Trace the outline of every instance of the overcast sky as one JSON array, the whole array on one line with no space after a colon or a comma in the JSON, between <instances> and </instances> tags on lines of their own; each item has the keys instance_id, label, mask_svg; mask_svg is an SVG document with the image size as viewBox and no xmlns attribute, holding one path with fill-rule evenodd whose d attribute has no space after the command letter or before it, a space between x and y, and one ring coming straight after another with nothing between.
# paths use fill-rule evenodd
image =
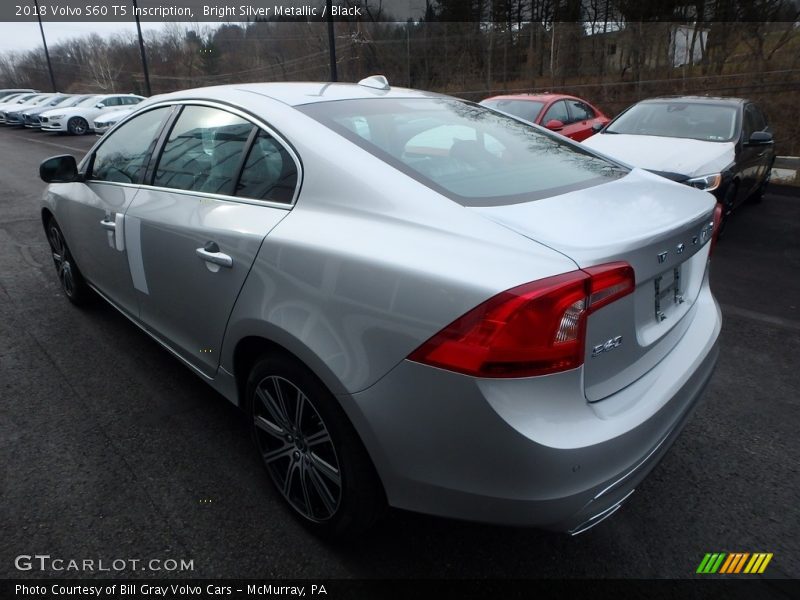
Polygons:
<instances>
[{"instance_id":1,"label":"overcast sky","mask_svg":"<svg viewBox=\"0 0 800 600\"><path fill-rule=\"evenodd\" d=\"M75 37L80 37L95 33L105 37L119 33L136 33L135 23L117 22L73 23L69 22L43 22L48 45L51 47L64 40ZM41 35L37 21L16 23L6 22L0 22L0 53L6 53L12 51L23 51L42 47ZM143 32L163 29L164 23L157 23L141 22ZM198 23L197 25L211 25L218 26L221 22L211 23Z\"/></svg>"}]
</instances>

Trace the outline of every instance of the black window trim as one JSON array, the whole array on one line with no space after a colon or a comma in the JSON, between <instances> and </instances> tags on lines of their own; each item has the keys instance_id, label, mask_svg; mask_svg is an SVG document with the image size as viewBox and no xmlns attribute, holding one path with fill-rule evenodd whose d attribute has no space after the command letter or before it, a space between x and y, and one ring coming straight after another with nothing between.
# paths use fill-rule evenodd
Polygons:
<instances>
[{"instance_id":1,"label":"black window trim","mask_svg":"<svg viewBox=\"0 0 800 600\"><path fill-rule=\"evenodd\" d=\"M110 136L115 129L131 119L153 109L164 107L173 107L172 112L165 120L157 137L157 142L148 162L144 175L138 183L109 182L86 180L93 183L129 187L142 187L148 189L195 196L199 195L220 200L290 210L295 206L301 192L304 172L302 160L293 145L271 125L261 118L236 105L217 100L194 98L167 100L147 106L142 112L135 112L121 121L90 149L80 166L81 172L90 174L96 151ZM155 170L169 135L184 107L189 105L204 106L229 112L251 123L254 127L243 153L244 161L257 138L259 130L265 131L283 147L295 163L297 179L291 202L279 202L271 200L263 200L239 196L202 192L153 185ZM234 190L237 189L244 165L242 161Z\"/></svg>"},{"instance_id":2,"label":"black window trim","mask_svg":"<svg viewBox=\"0 0 800 600\"><path fill-rule=\"evenodd\" d=\"M153 156L156 154L161 140L160 138L166 126L170 122L172 115L168 113L167 116L162 123L156 136L157 141L147 160L143 174L138 181L129 183L108 181L92 179L91 174L93 170L96 153L110 138L109 134L126 123L131 119L141 116L150 111L159 108L163 108L163 105L148 107L144 110L127 116L119 122L91 148L84 159L79 166L79 170L87 183L139 187L145 179L150 168Z\"/></svg>"}]
</instances>

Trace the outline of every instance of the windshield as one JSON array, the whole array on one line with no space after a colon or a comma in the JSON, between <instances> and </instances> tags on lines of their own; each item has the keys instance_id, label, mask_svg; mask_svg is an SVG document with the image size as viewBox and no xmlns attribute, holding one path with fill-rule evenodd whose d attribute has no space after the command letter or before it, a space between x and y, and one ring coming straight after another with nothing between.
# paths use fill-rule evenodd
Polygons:
<instances>
[{"instance_id":1,"label":"windshield","mask_svg":"<svg viewBox=\"0 0 800 600\"><path fill-rule=\"evenodd\" d=\"M57 96L51 98L43 104L47 106L54 107L58 106L64 102L64 101L70 97L66 96Z\"/></svg>"},{"instance_id":2,"label":"windshield","mask_svg":"<svg viewBox=\"0 0 800 600\"><path fill-rule=\"evenodd\" d=\"M544 106L544 102L530 100L508 99L488 99L481 102L480 104L512 115L531 122L535 122Z\"/></svg>"},{"instance_id":3,"label":"windshield","mask_svg":"<svg viewBox=\"0 0 800 600\"><path fill-rule=\"evenodd\" d=\"M637 104L621 115L606 129L605 133L675 137L720 142L733 140L735 134L737 109L729 105L663 101L665 102L649 102Z\"/></svg>"},{"instance_id":4,"label":"windshield","mask_svg":"<svg viewBox=\"0 0 800 600\"><path fill-rule=\"evenodd\" d=\"M592 186L624 175L627 170L560 139L558 135L542 132L514 119L468 102L447 98L401 99L379 98L317 103L297 107L303 112L408 175L465 206L492 206L525 202Z\"/></svg>"},{"instance_id":5,"label":"windshield","mask_svg":"<svg viewBox=\"0 0 800 600\"><path fill-rule=\"evenodd\" d=\"M87 96L83 101L82 101L75 105L79 107L87 106L96 104L101 98L99 95Z\"/></svg>"},{"instance_id":6,"label":"windshield","mask_svg":"<svg viewBox=\"0 0 800 600\"><path fill-rule=\"evenodd\" d=\"M55 107L68 107L73 106L85 96L74 97L76 96L68 96L61 99L58 104L55 105Z\"/></svg>"}]
</instances>

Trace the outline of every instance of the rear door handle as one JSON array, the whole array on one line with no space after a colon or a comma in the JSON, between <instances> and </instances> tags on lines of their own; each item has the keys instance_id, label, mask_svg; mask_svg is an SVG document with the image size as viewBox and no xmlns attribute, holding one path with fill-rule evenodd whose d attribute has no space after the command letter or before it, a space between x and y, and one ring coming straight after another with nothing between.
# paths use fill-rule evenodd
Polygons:
<instances>
[{"instance_id":1,"label":"rear door handle","mask_svg":"<svg viewBox=\"0 0 800 600\"><path fill-rule=\"evenodd\" d=\"M215 242L208 242L204 247L196 249L196 255L205 261L228 268L231 268L233 264L232 258L228 255L220 252L218 244Z\"/></svg>"}]
</instances>

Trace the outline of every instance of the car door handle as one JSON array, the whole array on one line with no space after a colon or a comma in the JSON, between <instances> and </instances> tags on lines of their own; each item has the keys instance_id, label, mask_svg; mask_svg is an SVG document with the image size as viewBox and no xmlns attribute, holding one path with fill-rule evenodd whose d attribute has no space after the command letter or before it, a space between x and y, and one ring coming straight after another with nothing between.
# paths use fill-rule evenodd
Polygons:
<instances>
[{"instance_id":1,"label":"car door handle","mask_svg":"<svg viewBox=\"0 0 800 600\"><path fill-rule=\"evenodd\" d=\"M120 213L114 214L114 220L109 220L109 215L100 221L101 227L107 231L112 233L113 237L109 235L109 245L119 251L123 251L125 248L124 237L124 215Z\"/></svg>"},{"instance_id":2,"label":"car door handle","mask_svg":"<svg viewBox=\"0 0 800 600\"><path fill-rule=\"evenodd\" d=\"M205 261L228 268L231 268L233 264L232 258L230 256L219 251L219 246L214 242L209 242L204 247L196 249L196 255Z\"/></svg>"}]
</instances>

